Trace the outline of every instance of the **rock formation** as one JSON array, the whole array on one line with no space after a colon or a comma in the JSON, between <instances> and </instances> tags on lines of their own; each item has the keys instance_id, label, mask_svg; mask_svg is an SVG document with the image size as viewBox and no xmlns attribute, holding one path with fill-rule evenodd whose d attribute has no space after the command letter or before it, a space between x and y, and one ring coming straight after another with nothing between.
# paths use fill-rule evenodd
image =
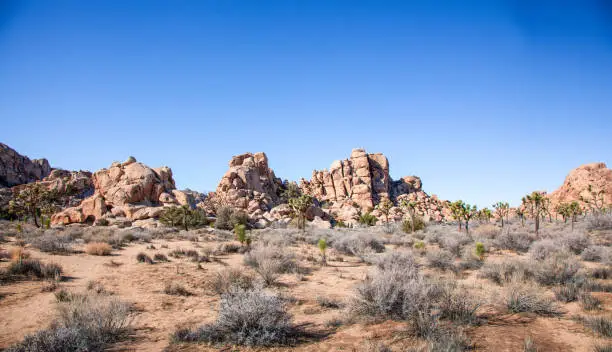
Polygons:
<instances>
[{"instance_id":1,"label":"rock formation","mask_svg":"<svg viewBox=\"0 0 612 352\"><path fill-rule=\"evenodd\" d=\"M440 221L448 216L447 202L439 201L436 196L431 197L422 190L422 183L419 177L413 176L407 176L393 182L389 173L389 163L386 157L381 153L369 154L363 149L353 149L349 159L334 161L329 170L313 171L311 180L300 180L300 187L303 193L309 194L321 201L329 203L329 211L338 219L351 222L357 218L360 212L372 211L381 200L388 199L396 203L403 198L410 198L418 203L418 211L428 219ZM401 210L397 207L391 210L392 218L401 219ZM373 214L380 218L382 213L374 209Z\"/></svg>"},{"instance_id":2,"label":"rock formation","mask_svg":"<svg viewBox=\"0 0 612 352\"><path fill-rule=\"evenodd\" d=\"M567 176L562 186L548 195L554 208L556 204L574 201L578 201L583 207L585 204L582 200L583 197L589 200L590 196L588 189L590 184L595 191L604 191L604 205L612 204L612 169L607 168L606 163L593 163L583 165L571 171Z\"/></svg>"},{"instance_id":3,"label":"rock formation","mask_svg":"<svg viewBox=\"0 0 612 352\"><path fill-rule=\"evenodd\" d=\"M274 206L279 203L282 184L281 180L275 176L274 171L268 166L268 159L265 153L261 152L255 154L247 153L232 157L229 163L229 169L222 178L217 187L216 191L208 195L215 199L221 204L244 210L250 217L255 219L260 218Z\"/></svg>"},{"instance_id":4,"label":"rock formation","mask_svg":"<svg viewBox=\"0 0 612 352\"><path fill-rule=\"evenodd\" d=\"M34 159L32 160L25 156L21 155L11 148L4 144L0 143L0 187L10 187L40 180L50 174L51 170L49 162L45 159Z\"/></svg>"},{"instance_id":5,"label":"rock formation","mask_svg":"<svg viewBox=\"0 0 612 352\"><path fill-rule=\"evenodd\" d=\"M162 167L154 169L136 161L133 157L123 163L115 162L109 168L96 171L93 175L94 194L82 201L80 205L66 209L52 216L52 223L57 224L92 222L103 218L108 220L117 218L121 219L136 220L155 218L162 213L164 205L192 205L194 202L190 194L176 190L171 169L167 167Z\"/></svg>"}]
</instances>

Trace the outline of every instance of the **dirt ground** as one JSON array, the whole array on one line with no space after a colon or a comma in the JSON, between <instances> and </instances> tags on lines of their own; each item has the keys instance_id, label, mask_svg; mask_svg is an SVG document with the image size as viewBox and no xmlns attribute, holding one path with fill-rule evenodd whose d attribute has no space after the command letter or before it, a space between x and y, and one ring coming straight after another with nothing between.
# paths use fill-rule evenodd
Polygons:
<instances>
[{"instance_id":1,"label":"dirt ground","mask_svg":"<svg viewBox=\"0 0 612 352\"><path fill-rule=\"evenodd\" d=\"M89 281L96 281L122 300L134 303L133 324L134 329L129 339L113 346L113 350L153 351L217 351L220 347L201 344L172 344L169 337L179 327L192 327L215 320L220 296L211 291L209 284L218 271L231 267L246 271L253 270L243 265L243 253L216 255L211 262L195 263L186 258L170 258L170 262L160 262L152 265L136 262L137 253L144 252L152 257L156 253L168 254L175 249L193 249L201 251L203 247L217 245L202 238L198 242L168 239L153 239L151 243L131 243L122 249L113 251L111 256L94 256L82 252L68 255L53 255L27 248L33 258L41 259L44 263L57 263L63 267L64 279L58 286L76 292L85 291ZM371 266L354 257L339 254L330 249L328 266L322 266L315 261L301 261L311 272L305 275L283 274L277 285L271 289L288 298L288 309L297 324L301 324L310 331L320 332L320 336L293 347L266 349L271 350L322 351L358 351L375 350L376 341L383 342L394 350L404 350L424 343L415 340L407 334L405 323L389 321L372 324L352 322L333 328L328 327L328 321L346 318L346 311L342 309L323 308L317 302L318 296L344 301L354 293L354 288L368 273ZM536 342L539 351L592 351L594 344L605 340L597 337L580 323L572 319L572 315L582 313L578 303L562 304L566 314L560 317L544 317L533 314L507 314L489 302L497 293L495 285L489 281L477 277L476 271L468 270L460 274L447 273L442 274L456 280L469 291L485 301L478 311L482 324L468 328L466 332L475 345L475 351L522 351L525 338L530 337ZM56 300L53 292L42 292L47 282L41 281L19 281L0 285L0 350L22 340L25 335L33 333L48 326L54 319ZM299 254L303 258L319 258L317 247L300 244L287 249ZM192 296L177 296L164 293L166 283L179 283L191 292ZM612 308L612 293L599 292L594 294L603 301L603 311L597 314L608 314ZM487 260L494 261L512 254L491 253ZM1 247L7 250L17 245L10 237ZM0 262L0 269L9 265L7 260ZM387 252L395 250L395 246L387 244ZM253 350L241 347L221 350Z\"/></svg>"}]
</instances>

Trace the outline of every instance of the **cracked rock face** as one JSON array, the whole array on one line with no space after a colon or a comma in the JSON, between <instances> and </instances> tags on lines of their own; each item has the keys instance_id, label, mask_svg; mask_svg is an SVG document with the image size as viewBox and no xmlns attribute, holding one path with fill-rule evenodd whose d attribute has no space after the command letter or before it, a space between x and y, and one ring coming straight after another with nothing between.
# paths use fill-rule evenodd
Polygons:
<instances>
[{"instance_id":1,"label":"cracked rock face","mask_svg":"<svg viewBox=\"0 0 612 352\"><path fill-rule=\"evenodd\" d=\"M261 152L257 153L247 153L232 157L229 163L229 169L222 178L217 187L213 196L230 206L246 211L252 217L260 217L278 203L280 199L279 194L282 183L280 179L275 176L274 171L268 166L268 159L265 153Z\"/></svg>"},{"instance_id":2,"label":"cracked rock face","mask_svg":"<svg viewBox=\"0 0 612 352\"><path fill-rule=\"evenodd\" d=\"M588 186L592 185L593 189L605 191L604 198L604 204L612 204L612 169L607 168L606 163L592 163L580 166L569 173L565 179L563 185L549 195L554 210L554 205L564 202L578 201L583 207L585 203L581 201L581 197L589 198Z\"/></svg>"},{"instance_id":3,"label":"cracked rock face","mask_svg":"<svg viewBox=\"0 0 612 352\"><path fill-rule=\"evenodd\" d=\"M33 182L41 180L50 174L51 170L49 162L45 159L29 159L28 157L21 155L11 148L4 144L0 143L0 187L10 187Z\"/></svg>"},{"instance_id":4,"label":"cracked rock face","mask_svg":"<svg viewBox=\"0 0 612 352\"><path fill-rule=\"evenodd\" d=\"M123 163L115 162L107 169L102 169L95 172L92 177L95 191L93 195L82 201L80 205L66 209L52 216L52 223L57 224L92 222L101 218L112 218L119 217L131 220L140 220L158 217L162 213L164 205L188 205L193 206L193 200L189 193L176 190L171 169L167 167L151 168L131 158Z\"/></svg>"},{"instance_id":5,"label":"cracked rock face","mask_svg":"<svg viewBox=\"0 0 612 352\"><path fill-rule=\"evenodd\" d=\"M328 170L314 170L311 180L300 180L300 187L304 193L309 194L321 201L330 203L330 211L338 219L349 222L355 220L360 212L372 211L377 204L384 199L388 199L395 203L402 199L409 199L418 202L418 212L428 219L440 221L444 219L447 213L444 209L448 202L439 201L436 197L431 197L422 191L422 183L420 178L415 176L406 176L396 181L392 180L389 173L389 161L382 153L369 154L363 149L354 149L348 159L334 161ZM396 205L391 213L396 215L390 217L401 220L402 214L401 210ZM374 209L373 214L380 218L382 213Z\"/></svg>"}]
</instances>

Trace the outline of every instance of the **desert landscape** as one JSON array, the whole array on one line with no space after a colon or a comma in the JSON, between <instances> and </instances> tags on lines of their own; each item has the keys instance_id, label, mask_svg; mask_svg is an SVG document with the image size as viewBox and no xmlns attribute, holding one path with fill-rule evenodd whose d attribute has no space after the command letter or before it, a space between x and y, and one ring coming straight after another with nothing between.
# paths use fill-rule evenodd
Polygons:
<instances>
[{"instance_id":1,"label":"desert landscape","mask_svg":"<svg viewBox=\"0 0 612 352\"><path fill-rule=\"evenodd\" d=\"M391 180L387 157L355 148L348 159L334 161L328 170L314 171L311 180L284 181L275 176L264 153L247 153L233 157L215 192L177 191L170 167L151 168L132 157L95 172L54 169L47 160L31 160L2 143L0 151L2 210L0 241L0 348L10 351L96 351L101 350L176 351L256 350L347 351L606 351L612 350L612 172L604 163L587 164L572 170L558 189L550 193L536 191L525 196L517 208L502 201L482 210L461 201L446 201L425 192L420 178L413 175Z\"/></svg>"}]
</instances>

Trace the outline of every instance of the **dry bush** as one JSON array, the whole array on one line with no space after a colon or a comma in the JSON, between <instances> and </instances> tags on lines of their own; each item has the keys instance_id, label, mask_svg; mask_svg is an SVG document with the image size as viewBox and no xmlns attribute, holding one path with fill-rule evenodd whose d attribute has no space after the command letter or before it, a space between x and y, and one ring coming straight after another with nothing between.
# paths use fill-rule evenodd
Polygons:
<instances>
[{"instance_id":1,"label":"dry bush","mask_svg":"<svg viewBox=\"0 0 612 352\"><path fill-rule=\"evenodd\" d=\"M316 299L317 303L320 307L334 309L339 309L343 307L344 305L341 301L328 297L321 296L317 296Z\"/></svg>"},{"instance_id":2,"label":"dry bush","mask_svg":"<svg viewBox=\"0 0 612 352\"><path fill-rule=\"evenodd\" d=\"M112 252L112 248L110 244L99 242L91 242L86 245L85 250L86 253L92 255L103 256L107 256L111 254Z\"/></svg>"},{"instance_id":3,"label":"dry bush","mask_svg":"<svg viewBox=\"0 0 612 352\"><path fill-rule=\"evenodd\" d=\"M265 246L259 246L244 254L244 264L254 268L264 281L266 285L273 285L281 274L294 271L297 267L295 256L291 253L287 253L287 251L277 247Z\"/></svg>"},{"instance_id":4,"label":"dry bush","mask_svg":"<svg viewBox=\"0 0 612 352\"><path fill-rule=\"evenodd\" d=\"M593 351L596 352L612 352L612 344L598 344L594 346Z\"/></svg>"},{"instance_id":5,"label":"dry bush","mask_svg":"<svg viewBox=\"0 0 612 352\"><path fill-rule=\"evenodd\" d=\"M51 233L47 233L39 237L32 239L30 243L31 243L32 247L36 248L42 252L55 253L70 253L72 249L71 243L73 239L69 236L59 236Z\"/></svg>"},{"instance_id":6,"label":"dry bush","mask_svg":"<svg viewBox=\"0 0 612 352\"><path fill-rule=\"evenodd\" d=\"M585 326L600 335L608 338L612 337L612 316L586 316L579 318Z\"/></svg>"},{"instance_id":7,"label":"dry bush","mask_svg":"<svg viewBox=\"0 0 612 352\"><path fill-rule=\"evenodd\" d=\"M579 298L582 308L587 311L596 310L600 309L602 301L598 299L588 292L583 292L585 293L580 294Z\"/></svg>"},{"instance_id":8,"label":"dry bush","mask_svg":"<svg viewBox=\"0 0 612 352\"><path fill-rule=\"evenodd\" d=\"M154 262L146 253L142 252L138 253L136 258L138 263L154 264Z\"/></svg>"},{"instance_id":9,"label":"dry bush","mask_svg":"<svg viewBox=\"0 0 612 352\"><path fill-rule=\"evenodd\" d=\"M36 259L25 259L11 262L6 271L9 276L17 276L30 277L40 279L57 279L61 276L62 270L61 266L53 263L45 264Z\"/></svg>"},{"instance_id":10,"label":"dry bush","mask_svg":"<svg viewBox=\"0 0 612 352\"><path fill-rule=\"evenodd\" d=\"M531 243L535 240L531 234L523 232L508 232L503 233L496 237L493 243L496 247L500 249L513 250L517 252L525 252L529 250Z\"/></svg>"},{"instance_id":11,"label":"dry bush","mask_svg":"<svg viewBox=\"0 0 612 352\"><path fill-rule=\"evenodd\" d=\"M10 347L7 351L16 352L47 351L103 351L112 343L122 338L129 329L130 320L129 319L130 305L110 296L88 295L75 295L69 300L61 302L58 307L59 312L58 318L48 329L26 336L23 341Z\"/></svg>"},{"instance_id":12,"label":"dry bush","mask_svg":"<svg viewBox=\"0 0 612 352\"><path fill-rule=\"evenodd\" d=\"M364 232L350 233L346 232L331 239L331 246L339 252L344 254L356 256L364 261L371 255L375 253L381 253L385 251L384 245L379 238L377 238L369 232Z\"/></svg>"},{"instance_id":13,"label":"dry bush","mask_svg":"<svg viewBox=\"0 0 612 352\"><path fill-rule=\"evenodd\" d=\"M590 240L585 234L581 233L569 233L560 238L561 244L570 251L575 254L579 254L590 245Z\"/></svg>"},{"instance_id":14,"label":"dry bush","mask_svg":"<svg viewBox=\"0 0 612 352\"><path fill-rule=\"evenodd\" d=\"M247 248L245 247L240 245L232 242L228 242L224 243L218 244L214 252L216 255L227 254L238 253Z\"/></svg>"},{"instance_id":15,"label":"dry bush","mask_svg":"<svg viewBox=\"0 0 612 352\"><path fill-rule=\"evenodd\" d=\"M531 266L535 280L541 284L544 285L565 284L571 281L576 277L581 266L579 262L571 256L571 254L561 252L555 253L543 260L538 262L533 262Z\"/></svg>"},{"instance_id":16,"label":"dry bush","mask_svg":"<svg viewBox=\"0 0 612 352\"><path fill-rule=\"evenodd\" d=\"M253 278L250 275L246 274L241 270L233 268L227 268L216 273L216 274L210 285L212 290L218 294L223 294L229 292L233 288L239 288L245 290L252 289L254 286Z\"/></svg>"},{"instance_id":17,"label":"dry bush","mask_svg":"<svg viewBox=\"0 0 612 352\"><path fill-rule=\"evenodd\" d=\"M474 237L480 237L492 239L498 236L501 232L501 228L500 228L495 225L491 224L483 224L472 229L471 232Z\"/></svg>"},{"instance_id":18,"label":"dry bush","mask_svg":"<svg viewBox=\"0 0 612 352\"><path fill-rule=\"evenodd\" d=\"M509 282L514 278L523 280L532 277L533 274L527 264L521 261L508 259L498 263L486 262L479 272L479 277L488 279L498 284L501 284Z\"/></svg>"},{"instance_id":19,"label":"dry bush","mask_svg":"<svg viewBox=\"0 0 612 352\"><path fill-rule=\"evenodd\" d=\"M596 262L601 262L607 260L610 256L610 251L608 247L600 246L590 246L585 248L581 255L581 259L585 261Z\"/></svg>"},{"instance_id":20,"label":"dry bush","mask_svg":"<svg viewBox=\"0 0 612 352\"><path fill-rule=\"evenodd\" d=\"M554 287L553 292L557 300L565 303L572 302L576 301L579 297L582 291L582 284L575 282L570 282L566 284Z\"/></svg>"},{"instance_id":21,"label":"dry bush","mask_svg":"<svg viewBox=\"0 0 612 352\"><path fill-rule=\"evenodd\" d=\"M463 332L451 329L443 329L437 328L433 336L429 337L430 341L428 347L428 352L455 352L468 351L473 349L472 343L469 339Z\"/></svg>"},{"instance_id":22,"label":"dry bush","mask_svg":"<svg viewBox=\"0 0 612 352\"><path fill-rule=\"evenodd\" d=\"M608 279L612 278L612 267L598 267L600 268L595 268L589 271L589 276L596 279Z\"/></svg>"},{"instance_id":23,"label":"dry bush","mask_svg":"<svg viewBox=\"0 0 612 352\"><path fill-rule=\"evenodd\" d=\"M587 230L591 231L596 230L608 230L612 229L612 213L608 212L609 213L603 213L595 212L587 216L586 222L586 226Z\"/></svg>"},{"instance_id":24,"label":"dry bush","mask_svg":"<svg viewBox=\"0 0 612 352\"><path fill-rule=\"evenodd\" d=\"M244 290L235 288L222 295L218 316L215 323L204 325L194 330L183 329L174 333L173 339L178 342L194 342L227 343L251 346L262 346L289 345L298 341L301 331L292 324L292 317L286 310L282 300L278 296L269 294L260 289L250 290Z\"/></svg>"},{"instance_id":25,"label":"dry bush","mask_svg":"<svg viewBox=\"0 0 612 352\"><path fill-rule=\"evenodd\" d=\"M509 312L513 313L530 312L546 316L557 316L562 314L559 307L557 305L553 300L548 298L538 287L530 283L514 281L507 286L503 296L504 303Z\"/></svg>"},{"instance_id":26,"label":"dry bush","mask_svg":"<svg viewBox=\"0 0 612 352\"><path fill-rule=\"evenodd\" d=\"M168 262L169 260L166 255L165 255L162 253L156 253L154 256L154 261L161 262Z\"/></svg>"},{"instance_id":27,"label":"dry bush","mask_svg":"<svg viewBox=\"0 0 612 352\"><path fill-rule=\"evenodd\" d=\"M531 246L529 250L529 254L532 259L537 260L542 260L557 252L562 251L562 247L558 243L558 241L550 239L543 239L534 242Z\"/></svg>"},{"instance_id":28,"label":"dry bush","mask_svg":"<svg viewBox=\"0 0 612 352\"><path fill-rule=\"evenodd\" d=\"M164 288L164 293L170 295L189 296L193 295L190 291L180 284L176 283L167 283Z\"/></svg>"},{"instance_id":29,"label":"dry bush","mask_svg":"<svg viewBox=\"0 0 612 352\"><path fill-rule=\"evenodd\" d=\"M453 271L456 269L454 265L454 260L455 256L450 252L446 250L440 250L427 253L427 258L428 266L434 268L438 268L442 270L449 270Z\"/></svg>"}]
</instances>

